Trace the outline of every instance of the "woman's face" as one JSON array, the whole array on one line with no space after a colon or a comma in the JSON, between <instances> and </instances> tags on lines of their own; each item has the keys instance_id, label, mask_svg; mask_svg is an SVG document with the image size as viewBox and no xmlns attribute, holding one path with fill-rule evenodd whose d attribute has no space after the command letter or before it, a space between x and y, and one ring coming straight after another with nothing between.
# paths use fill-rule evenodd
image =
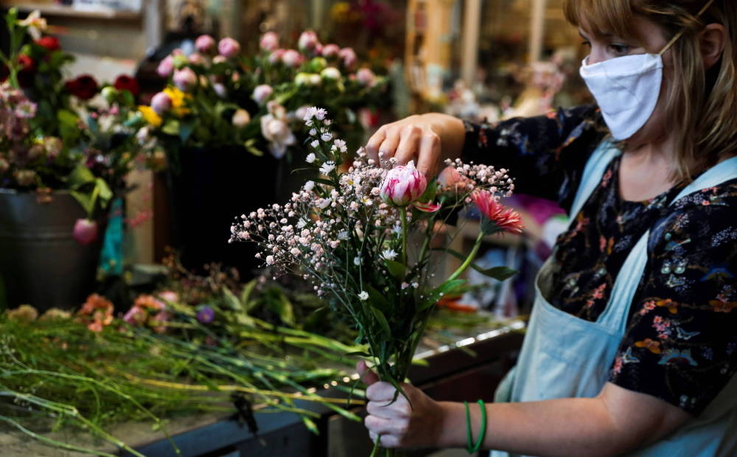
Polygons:
<instances>
[{"instance_id":1,"label":"woman's face","mask_svg":"<svg viewBox=\"0 0 737 457\"><path fill-rule=\"evenodd\" d=\"M595 35L581 26L578 31L584 40L584 44L590 46L590 53L587 60L589 65L623 56L649 53L657 54L666 46L667 42L660 27L651 21L641 17L635 17L633 21L635 28L641 35L637 38L625 38L606 33L599 35ZM668 76L672 70L672 59L671 52L667 52L663 55L664 71L664 76L657 105L652 115L643 127L626 141L630 147L636 147L648 143L663 141L666 135L664 112L664 94L667 93Z\"/></svg>"}]
</instances>

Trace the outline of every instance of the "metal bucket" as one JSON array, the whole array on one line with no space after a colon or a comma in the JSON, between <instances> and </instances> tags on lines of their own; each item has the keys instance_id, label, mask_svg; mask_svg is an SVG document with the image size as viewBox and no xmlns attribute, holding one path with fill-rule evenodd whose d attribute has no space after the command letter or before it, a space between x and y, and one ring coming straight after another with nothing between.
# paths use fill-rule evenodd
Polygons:
<instances>
[{"instance_id":1,"label":"metal bucket","mask_svg":"<svg viewBox=\"0 0 737 457\"><path fill-rule=\"evenodd\" d=\"M38 203L36 194L0 189L0 278L4 284L7 305L12 308L22 304L31 304L40 311L55 307L69 309L78 307L95 288L95 281L104 232L104 224L100 224L97 240L93 244L82 246L73 239L73 228L77 219L86 217L86 213L78 202L67 192L60 191L52 194L53 200L49 203Z\"/></svg>"}]
</instances>

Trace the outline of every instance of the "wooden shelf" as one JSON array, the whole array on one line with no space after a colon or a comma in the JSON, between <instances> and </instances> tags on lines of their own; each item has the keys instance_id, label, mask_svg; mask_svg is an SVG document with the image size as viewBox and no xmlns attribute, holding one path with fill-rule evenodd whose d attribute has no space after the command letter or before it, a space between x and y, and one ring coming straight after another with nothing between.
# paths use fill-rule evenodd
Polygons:
<instances>
[{"instance_id":1,"label":"wooden shelf","mask_svg":"<svg viewBox=\"0 0 737 457\"><path fill-rule=\"evenodd\" d=\"M142 16L140 12L130 11L120 11L109 9L93 10L77 9L72 6L68 6L51 3L36 3L9 1L0 1L0 6L8 8L14 7L23 12L30 12L36 10L40 11L41 15L48 17L52 16L73 18L94 19L131 20L139 20Z\"/></svg>"}]
</instances>

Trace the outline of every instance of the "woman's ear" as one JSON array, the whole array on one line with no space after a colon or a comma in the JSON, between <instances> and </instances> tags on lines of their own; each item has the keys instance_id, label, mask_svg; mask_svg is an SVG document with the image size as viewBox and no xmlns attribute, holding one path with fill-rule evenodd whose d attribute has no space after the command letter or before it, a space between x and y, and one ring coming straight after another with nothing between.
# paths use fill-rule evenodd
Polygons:
<instances>
[{"instance_id":1,"label":"woman's ear","mask_svg":"<svg viewBox=\"0 0 737 457\"><path fill-rule=\"evenodd\" d=\"M700 47L705 67L707 70L717 63L721 58L725 45L725 41L727 38L727 33L724 25L712 23L707 25L704 30L701 31L699 37Z\"/></svg>"}]
</instances>

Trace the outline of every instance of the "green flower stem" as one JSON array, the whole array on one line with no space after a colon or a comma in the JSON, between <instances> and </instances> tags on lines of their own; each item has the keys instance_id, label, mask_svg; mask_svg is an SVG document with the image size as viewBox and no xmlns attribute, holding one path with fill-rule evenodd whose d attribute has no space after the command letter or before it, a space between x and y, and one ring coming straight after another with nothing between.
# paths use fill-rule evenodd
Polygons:
<instances>
[{"instance_id":1,"label":"green flower stem","mask_svg":"<svg viewBox=\"0 0 737 457\"><path fill-rule=\"evenodd\" d=\"M475 244L469 255L460 267L448 278L447 282L457 279L471 264L475 258L481 245L482 241L484 237L484 233L480 232L475 242Z\"/></svg>"},{"instance_id":2,"label":"green flower stem","mask_svg":"<svg viewBox=\"0 0 737 457\"><path fill-rule=\"evenodd\" d=\"M28 436L41 442L51 447L87 454L106 457L115 457L115 455L93 450L79 447L51 439L42 435L40 435L22 426L22 425L8 417L0 415L0 421L6 422L15 427Z\"/></svg>"},{"instance_id":3,"label":"green flower stem","mask_svg":"<svg viewBox=\"0 0 737 457\"><path fill-rule=\"evenodd\" d=\"M407 240L408 236L408 232L406 212L406 207L400 207L399 210L401 219L402 229L402 244L401 261L402 265L407 266L407 259L408 255L407 250L408 242Z\"/></svg>"}]
</instances>

